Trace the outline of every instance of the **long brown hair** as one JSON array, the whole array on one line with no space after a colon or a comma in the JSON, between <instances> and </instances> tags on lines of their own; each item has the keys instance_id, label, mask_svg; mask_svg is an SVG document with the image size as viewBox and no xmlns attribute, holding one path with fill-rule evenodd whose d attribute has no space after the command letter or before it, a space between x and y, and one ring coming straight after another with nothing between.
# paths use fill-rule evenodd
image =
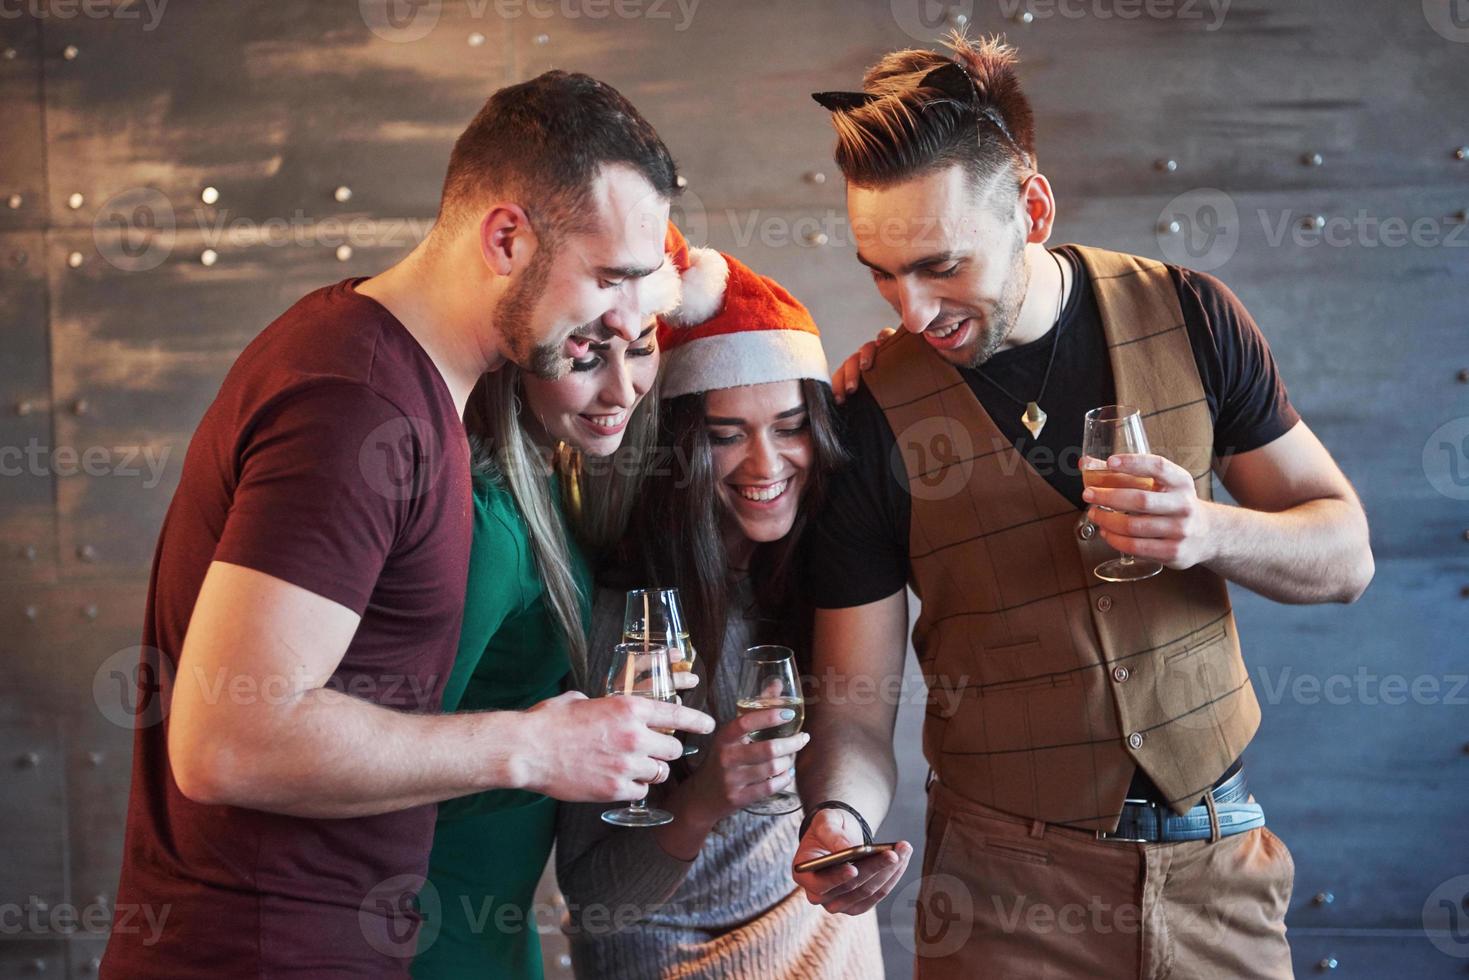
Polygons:
<instances>
[{"instance_id":1,"label":"long brown hair","mask_svg":"<svg viewBox=\"0 0 1469 980\"><path fill-rule=\"evenodd\" d=\"M704 677L712 678L732 612L757 618L759 639L793 647L804 663L809 657L811 614L800 574L800 545L806 526L825 498L831 477L847 458L837 431L834 401L828 384L808 379L800 381L812 438L813 462L791 531L778 541L758 544L751 563L755 610L731 610L731 568L723 534L713 455L706 427L706 395L700 391L662 402L658 451L644 478L640 499L621 553L624 574L644 576L640 584L679 588Z\"/></svg>"}]
</instances>

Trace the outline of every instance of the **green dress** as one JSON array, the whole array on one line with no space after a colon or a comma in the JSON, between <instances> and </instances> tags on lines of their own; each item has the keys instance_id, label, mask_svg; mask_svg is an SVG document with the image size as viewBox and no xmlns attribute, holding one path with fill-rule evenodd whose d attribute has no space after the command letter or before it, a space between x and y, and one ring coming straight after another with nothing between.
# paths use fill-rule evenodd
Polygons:
<instances>
[{"instance_id":1,"label":"green dress","mask_svg":"<svg viewBox=\"0 0 1469 980\"><path fill-rule=\"evenodd\" d=\"M539 794L513 790L495 790L440 803L427 883L418 903L424 918L412 974L418 980L453 978L542 978L543 972L533 896L551 850L556 822L556 801ZM444 692L443 710L520 710L561 693L570 664L564 636L545 598L525 523L507 487L492 476L476 475L474 482L475 519L464 617L456 660ZM573 543L572 556L583 596L590 596L590 575Z\"/></svg>"}]
</instances>

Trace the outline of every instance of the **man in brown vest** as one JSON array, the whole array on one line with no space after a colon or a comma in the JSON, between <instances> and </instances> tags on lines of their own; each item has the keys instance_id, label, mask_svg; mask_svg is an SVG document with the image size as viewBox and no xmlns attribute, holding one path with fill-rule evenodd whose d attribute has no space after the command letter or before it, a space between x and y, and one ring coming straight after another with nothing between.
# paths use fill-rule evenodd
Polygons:
<instances>
[{"instance_id":1,"label":"man in brown vest","mask_svg":"<svg viewBox=\"0 0 1469 980\"><path fill-rule=\"evenodd\" d=\"M808 813L797 862L857 845L886 814L895 787L894 698L862 697L901 675L910 585L922 604L912 640L930 690L922 744L932 775L923 880L916 884L918 977L1290 977L1284 921L1294 863L1247 789L1240 759L1261 717L1242 656L1226 580L1282 602L1353 602L1374 573L1365 515L1349 483L1290 404L1265 340L1237 298L1216 278L1135 256L1077 246L1046 247L1057 209L1048 180L1036 170L1033 121L1007 46L953 37L952 57L918 49L890 54L866 73L864 91L817 94L833 113L857 252L904 328L882 343L844 409L854 463L837 483L808 540L809 581L817 606L811 740L798 774ZM1143 416L1152 452L1110 457L1112 472L1150 480L1152 489L1084 489L1079 468L1084 412L1109 403L1135 406ZM862 914L896 886L913 850L903 841L894 851L795 878L812 901L835 913ZM1137 582L1105 583L1092 570L1119 551L1164 564L1163 573ZM1212 501L1215 472L1239 505Z\"/></svg>"}]
</instances>

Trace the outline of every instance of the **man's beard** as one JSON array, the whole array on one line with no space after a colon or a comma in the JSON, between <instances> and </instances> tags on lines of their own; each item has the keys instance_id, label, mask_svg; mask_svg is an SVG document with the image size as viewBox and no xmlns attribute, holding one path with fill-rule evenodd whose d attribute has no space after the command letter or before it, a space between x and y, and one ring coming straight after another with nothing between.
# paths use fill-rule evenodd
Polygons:
<instances>
[{"instance_id":1,"label":"man's beard","mask_svg":"<svg viewBox=\"0 0 1469 980\"><path fill-rule=\"evenodd\" d=\"M553 258L551 249L544 245L535 254L526 270L511 285L496 307L493 315L496 328L504 339L510 361L546 381L561 380L570 370L570 361L562 351L566 337L576 331L568 331L566 335L551 343L537 343L532 322L536 305L545 291Z\"/></svg>"},{"instance_id":2,"label":"man's beard","mask_svg":"<svg viewBox=\"0 0 1469 980\"><path fill-rule=\"evenodd\" d=\"M1002 294L988 315L981 321L976 338L967 349L955 351L955 363L962 367L973 369L982 366L998 351L1014 330L1029 286L1030 272L1024 261L1024 239L1018 235Z\"/></svg>"}]
</instances>

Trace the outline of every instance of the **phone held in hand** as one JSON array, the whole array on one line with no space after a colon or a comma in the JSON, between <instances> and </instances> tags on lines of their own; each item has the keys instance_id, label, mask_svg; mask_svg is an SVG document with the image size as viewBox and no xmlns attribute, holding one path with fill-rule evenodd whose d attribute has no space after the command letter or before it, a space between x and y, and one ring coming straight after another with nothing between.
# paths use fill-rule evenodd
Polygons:
<instances>
[{"instance_id":1,"label":"phone held in hand","mask_svg":"<svg viewBox=\"0 0 1469 980\"><path fill-rule=\"evenodd\" d=\"M875 843L859 845L794 864L795 873L810 873L829 869L840 865L857 861L872 855L896 849L896 843Z\"/></svg>"}]
</instances>

